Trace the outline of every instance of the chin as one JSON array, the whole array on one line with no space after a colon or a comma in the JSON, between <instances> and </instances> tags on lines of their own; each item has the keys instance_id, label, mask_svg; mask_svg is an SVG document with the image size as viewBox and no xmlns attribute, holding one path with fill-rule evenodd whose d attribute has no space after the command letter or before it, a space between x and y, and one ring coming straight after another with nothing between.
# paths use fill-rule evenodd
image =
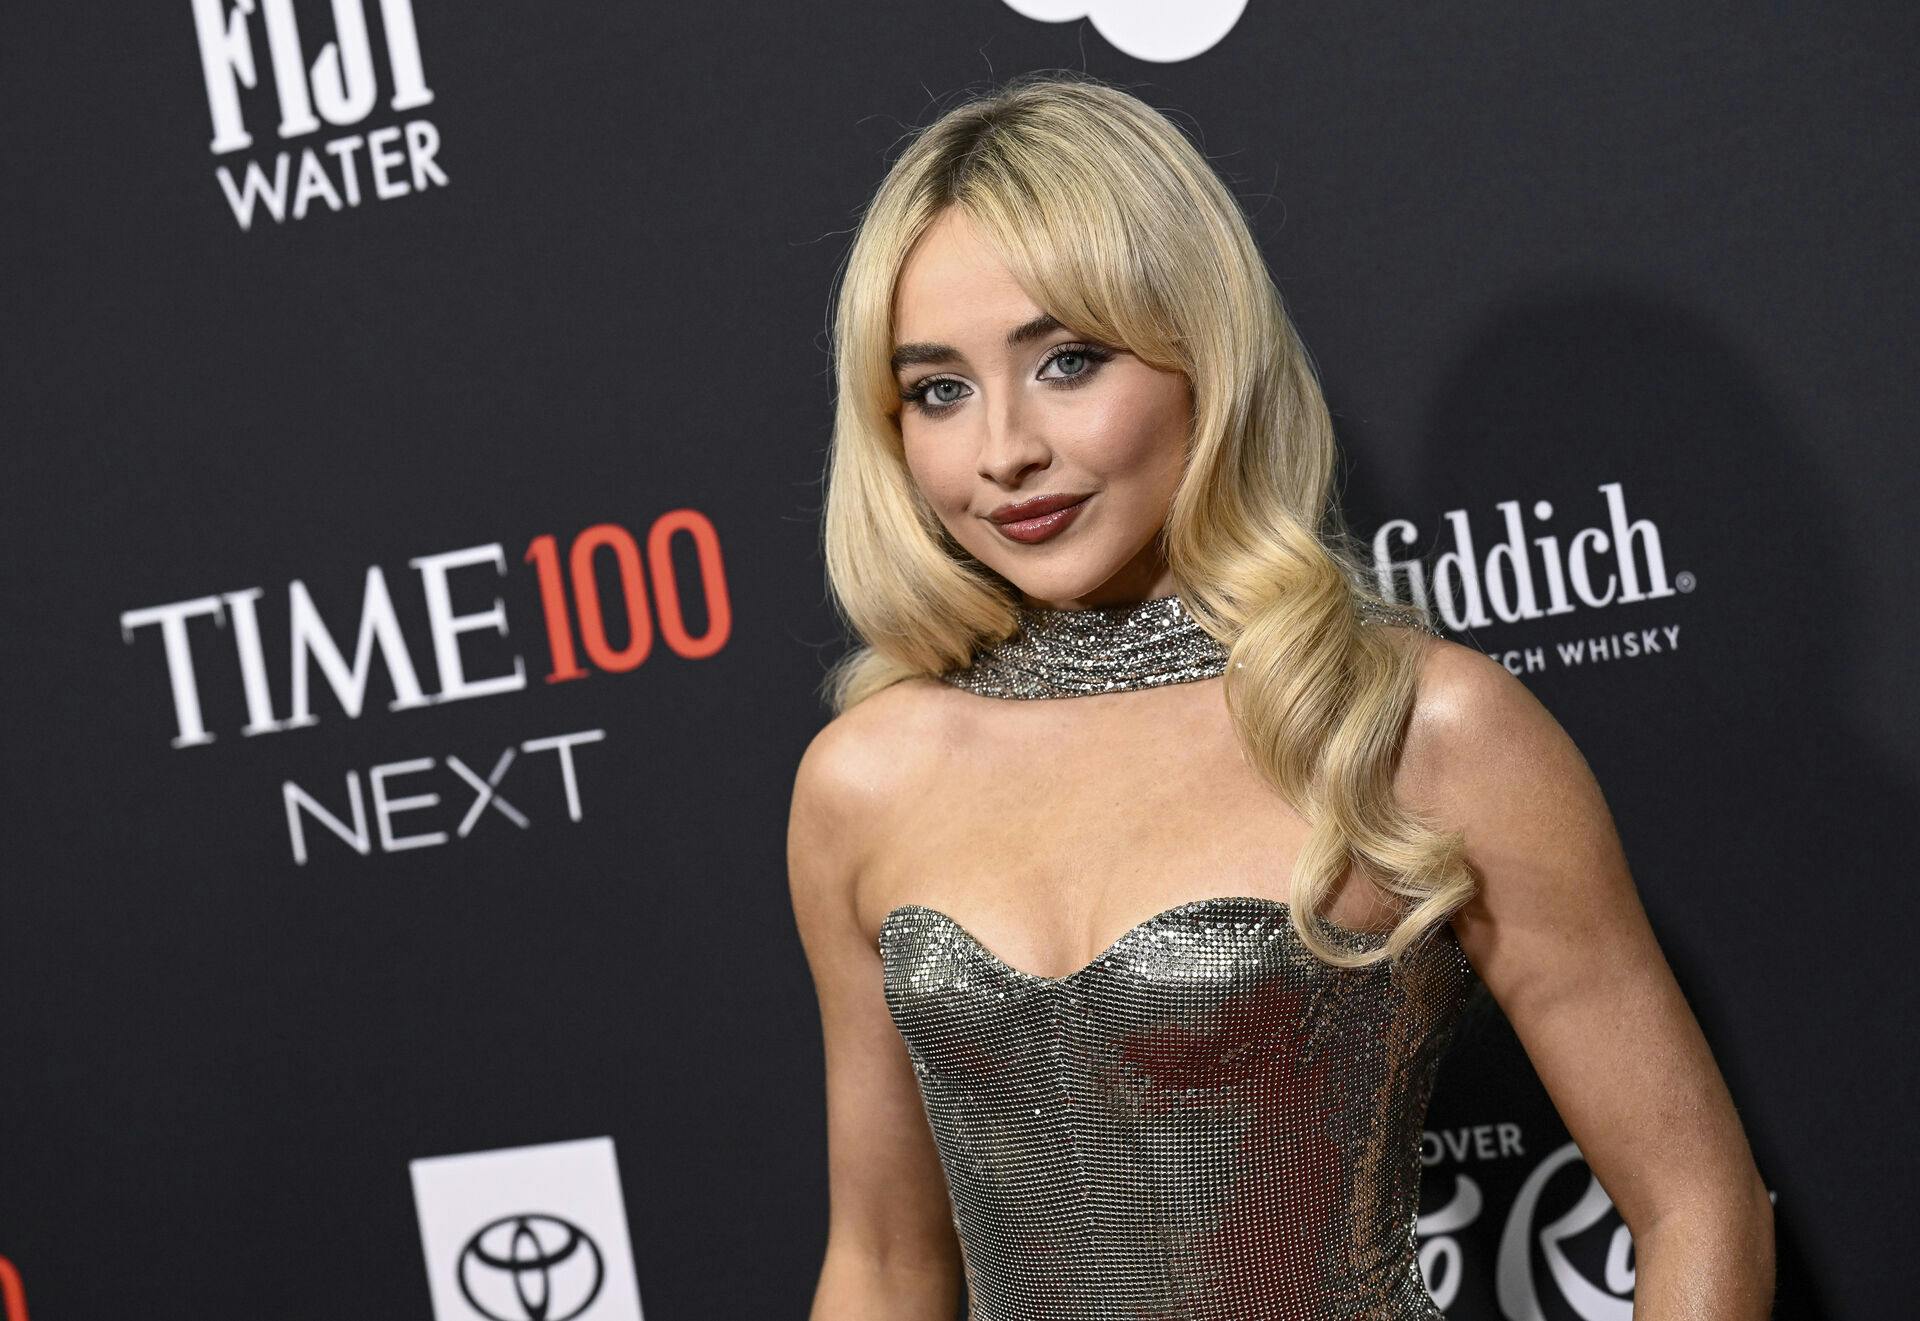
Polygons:
<instances>
[{"instance_id":1,"label":"chin","mask_svg":"<svg viewBox=\"0 0 1920 1321\"><path fill-rule=\"evenodd\" d=\"M1025 595L1039 601L1052 602L1067 602L1076 601L1097 594L1119 568L1102 566L1090 569L1067 566L1047 566L1029 565L997 570L1004 579Z\"/></svg>"}]
</instances>

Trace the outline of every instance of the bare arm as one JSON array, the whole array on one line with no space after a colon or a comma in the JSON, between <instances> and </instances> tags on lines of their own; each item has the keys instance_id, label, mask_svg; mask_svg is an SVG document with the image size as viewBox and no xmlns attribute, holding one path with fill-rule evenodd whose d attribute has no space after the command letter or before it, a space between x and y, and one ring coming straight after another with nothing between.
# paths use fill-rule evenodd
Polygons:
<instances>
[{"instance_id":1,"label":"bare arm","mask_svg":"<svg viewBox=\"0 0 1920 1321\"><path fill-rule=\"evenodd\" d=\"M1586 761L1562 728L1516 677L1478 651L1448 642L1431 642L1402 766L1411 801L1441 826L1464 828L1468 857L1482 881L1481 892L1453 921L1464 950L1512 1025L1577 1146L1630 1229L1637 1259L1634 1316L1645 1321L1761 1321L1769 1315L1774 1272L1772 1209L1727 1088L1641 907L1609 809Z\"/></svg>"},{"instance_id":2,"label":"bare arm","mask_svg":"<svg viewBox=\"0 0 1920 1321\"><path fill-rule=\"evenodd\" d=\"M961 1262L943 1176L908 1055L885 1004L879 954L856 913L855 888L861 829L870 827L881 787L890 779L862 736L863 715L858 707L815 736L796 774L788 839L789 889L798 930L811 971L820 1008L826 1072L830 1204L828 1242L809 1321L954 1321L960 1298Z\"/></svg>"}]
</instances>

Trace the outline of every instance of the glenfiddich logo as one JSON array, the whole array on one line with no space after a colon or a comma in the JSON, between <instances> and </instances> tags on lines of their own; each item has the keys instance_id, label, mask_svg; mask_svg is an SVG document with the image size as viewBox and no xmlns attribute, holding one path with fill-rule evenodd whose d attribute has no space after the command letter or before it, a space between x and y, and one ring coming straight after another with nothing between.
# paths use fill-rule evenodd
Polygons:
<instances>
[{"instance_id":1,"label":"glenfiddich logo","mask_svg":"<svg viewBox=\"0 0 1920 1321\"><path fill-rule=\"evenodd\" d=\"M1650 518L1630 518L1621 482L1605 482L1596 489L1604 499L1604 520L1568 533L1551 502L1541 499L1524 508L1517 498L1495 504L1502 523L1496 535L1477 534L1465 508L1441 515L1452 544L1431 559L1395 557L1424 542L1423 529L1410 519L1392 519L1376 529L1371 546L1378 587L1390 599L1407 600L1452 630L1480 629L1664 599L1693 591L1697 583L1691 571L1670 571L1661 532ZM1631 631L1577 637L1553 645L1564 666L1580 665L1663 653L1679 648L1680 625L1660 621ZM1533 647L1500 656L1511 668L1544 669L1545 649Z\"/></svg>"},{"instance_id":2,"label":"glenfiddich logo","mask_svg":"<svg viewBox=\"0 0 1920 1321\"><path fill-rule=\"evenodd\" d=\"M273 131L280 142L291 142L329 129L359 128L379 112L382 89L366 7L362 0L332 0L329 12L310 7L307 19L317 33L330 13L333 38L310 48L300 29L293 0L191 0L213 128L210 149L216 157L249 150L256 142L245 121L242 91L260 86L262 68L270 70L279 115ZM319 204L334 212L360 206L364 200L392 200L449 183L437 159L441 137L431 120L416 117L330 137L325 142L248 159L238 180L232 166L222 163L215 174L239 228L248 230L262 208L275 222L304 219ZM378 10L386 57L385 112L396 114L425 108L435 98L427 82L411 0L379 0ZM266 61L260 61L254 18L264 39Z\"/></svg>"}]
</instances>

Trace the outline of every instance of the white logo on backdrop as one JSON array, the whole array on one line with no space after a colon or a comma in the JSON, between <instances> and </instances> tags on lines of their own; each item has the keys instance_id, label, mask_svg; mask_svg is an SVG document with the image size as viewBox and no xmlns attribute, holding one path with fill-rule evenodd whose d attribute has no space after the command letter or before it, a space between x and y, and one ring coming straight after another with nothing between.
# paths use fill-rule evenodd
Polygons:
<instances>
[{"instance_id":1,"label":"white logo on backdrop","mask_svg":"<svg viewBox=\"0 0 1920 1321\"><path fill-rule=\"evenodd\" d=\"M1097 31L1122 52L1141 60L1169 63L1193 58L1217 44L1233 28L1246 7L1246 0L1027 0L1006 0L1007 5L1024 16L1044 22L1061 22L1088 17Z\"/></svg>"},{"instance_id":2,"label":"white logo on backdrop","mask_svg":"<svg viewBox=\"0 0 1920 1321\"><path fill-rule=\"evenodd\" d=\"M436 1321L643 1321L613 1141L600 1138L413 1160L410 1169Z\"/></svg>"},{"instance_id":3,"label":"white logo on backdrop","mask_svg":"<svg viewBox=\"0 0 1920 1321\"><path fill-rule=\"evenodd\" d=\"M279 115L274 134L284 143L322 130L360 125L378 110L380 85L364 0L331 0L332 40L321 43L309 63L292 0L191 0L214 134L209 147L216 157L250 148L255 139L246 127L242 91L259 87L261 67L252 19L258 16ZM441 139L431 120L413 118L369 130L338 135L320 145L276 152L264 168L260 159L247 159L240 179L226 163L215 174L239 228L250 229L257 210L264 209L275 222L304 219L318 203L335 212L360 205L366 196L383 202L449 183L436 159ZM385 42L391 112L414 111L434 101L425 76L411 0L379 0L380 29ZM308 20L318 28L322 20L316 6L308 8Z\"/></svg>"},{"instance_id":4,"label":"white logo on backdrop","mask_svg":"<svg viewBox=\"0 0 1920 1321\"><path fill-rule=\"evenodd\" d=\"M1622 483L1606 482L1596 488L1604 500L1604 519L1566 535L1552 502L1536 499L1525 513L1518 499L1498 502L1502 537L1487 536L1484 556L1477 547L1475 531L1466 509L1449 510L1442 516L1453 544L1435 558L1430 572L1423 558L1425 531L1410 519L1389 520L1376 529L1371 546L1378 587L1389 599L1407 599L1454 631L1476 629L1664 600L1696 590L1696 575L1685 569L1670 571L1661 531L1650 518L1629 516ZM1562 669L1663 655L1679 650L1682 629L1678 622L1639 620L1628 631L1569 634L1552 645ZM1550 662L1546 646L1488 652L1518 674L1545 669ZM1414 548L1416 558L1395 559L1396 548Z\"/></svg>"}]
</instances>

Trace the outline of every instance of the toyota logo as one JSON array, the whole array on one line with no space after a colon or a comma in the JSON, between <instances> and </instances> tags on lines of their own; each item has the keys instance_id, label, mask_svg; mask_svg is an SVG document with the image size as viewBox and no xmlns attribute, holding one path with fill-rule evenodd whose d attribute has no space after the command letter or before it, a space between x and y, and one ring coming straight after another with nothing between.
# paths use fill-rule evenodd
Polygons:
<instances>
[{"instance_id":1,"label":"toyota logo","mask_svg":"<svg viewBox=\"0 0 1920 1321\"><path fill-rule=\"evenodd\" d=\"M460 1253L456 1277L466 1302L489 1321L569 1321L582 1315L597 1297L604 1279L604 1263L600 1249L585 1231L561 1217L537 1213L524 1213L497 1218L474 1233Z\"/></svg>"}]
</instances>

